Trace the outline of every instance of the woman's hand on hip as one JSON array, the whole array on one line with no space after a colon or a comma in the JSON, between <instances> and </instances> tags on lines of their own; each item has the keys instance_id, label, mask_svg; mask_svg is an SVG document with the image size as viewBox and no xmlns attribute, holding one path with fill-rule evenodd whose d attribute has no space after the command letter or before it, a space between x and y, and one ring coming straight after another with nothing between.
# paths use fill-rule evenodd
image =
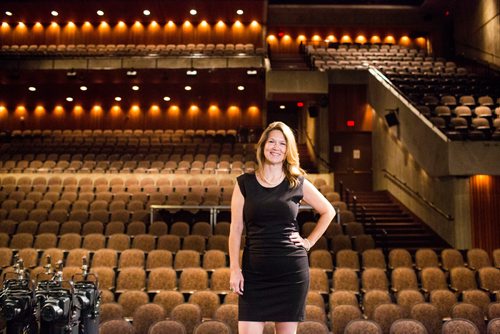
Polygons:
<instances>
[{"instance_id":1,"label":"woman's hand on hip","mask_svg":"<svg viewBox=\"0 0 500 334\"><path fill-rule=\"evenodd\" d=\"M290 234L290 239L296 246L300 246L303 247L307 250L309 250L311 246L310 242L307 240L301 237L299 233L298 232L294 232Z\"/></svg>"},{"instance_id":2,"label":"woman's hand on hip","mask_svg":"<svg viewBox=\"0 0 500 334\"><path fill-rule=\"evenodd\" d=\"M233 292L237 293L238 295L242 295L244 290L244 279L242 273L240 269L235 269L237 270L231 270L230 281L230 290Z\"/></svg>"}]
</instances>

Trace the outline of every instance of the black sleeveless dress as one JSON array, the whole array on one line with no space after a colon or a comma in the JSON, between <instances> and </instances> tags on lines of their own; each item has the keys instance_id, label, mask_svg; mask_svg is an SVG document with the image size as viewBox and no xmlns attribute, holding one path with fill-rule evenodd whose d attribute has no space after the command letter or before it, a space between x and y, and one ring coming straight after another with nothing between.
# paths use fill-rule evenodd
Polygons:
<instances>
[{"instance_id":1,"label":"black sleeveless dress","mask_svg":"<svg viewBox=\"0 0 500 334\"><path fill-rule=\"evenodd\" d=\"M304 320L305 302L309 286L309 266L307 253L303 247L295 245L290 239L290 233L299 231L298 224L296 219L300 201L303 197L303 177L299 178L300 184L295 188L290 189L286 179L280 184L271 188L264 187L258 182L255 174L243 174L236 179L245 199L243 211L243 217L246 229L246 242L243 253L242 262L242 272L244 280L244 292L239 298L239 321L254 321L295 322Z\"/></svg>"}]
</instances>

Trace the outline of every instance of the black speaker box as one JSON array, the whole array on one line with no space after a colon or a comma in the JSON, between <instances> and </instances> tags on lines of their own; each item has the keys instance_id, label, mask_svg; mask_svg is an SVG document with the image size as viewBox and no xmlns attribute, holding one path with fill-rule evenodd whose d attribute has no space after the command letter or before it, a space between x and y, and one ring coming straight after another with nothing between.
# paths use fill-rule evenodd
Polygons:
<instances>
[{"instance_id":1,"label":"black speaker box","mask_svg":"<svg viewBox=\"0 0 500 334\"><path fill-rule=\"evenodd\" d=\"M390 127L394 126L399 125L399 121L396 113L394 112L390 112L384 116L389 127Z\"/></svg>"}]
</instances>

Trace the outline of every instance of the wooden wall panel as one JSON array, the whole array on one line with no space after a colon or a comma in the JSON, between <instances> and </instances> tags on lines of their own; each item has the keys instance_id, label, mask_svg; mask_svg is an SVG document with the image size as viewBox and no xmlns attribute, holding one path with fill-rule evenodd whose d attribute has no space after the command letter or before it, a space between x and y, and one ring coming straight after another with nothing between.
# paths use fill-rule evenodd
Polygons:
<instances>
[{"instance_id":1,"label":"wooden wall panel","mask_svg":"<svg viewBox=\"0 0 500 334\"><path fill-rule=\"evenodd\" d=\"M472 220L472 241L473 247L483 248L491 254L492 249L500 248L500 176L478 175L470 177L471 222Z\"/></svg>"}]
</instances>

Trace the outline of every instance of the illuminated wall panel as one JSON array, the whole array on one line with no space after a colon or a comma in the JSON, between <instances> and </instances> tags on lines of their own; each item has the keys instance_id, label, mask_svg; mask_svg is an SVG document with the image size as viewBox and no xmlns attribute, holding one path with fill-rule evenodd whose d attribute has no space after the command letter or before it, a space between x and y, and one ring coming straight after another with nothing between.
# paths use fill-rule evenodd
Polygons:
<instances>
[{"instance_id":1,"label":"illuminated wall panel","mask_svg":"<svg viewBox=\"0 0 500 334\"><path fill-rule=\"evenodd\" d=\"M245 24L239 21L231 22L225 22L221 21L209 23L203 20L199 23L193 23L187 20L181 23L152 21L148 22L136 21L128 25L124 22L110 23L104 21L97 23L85 22L79 25L72 22L64 23L53 22L43 25L39 23L29 26L21 22L15 25L2 22L0 33L2 43L7 45L14 44L20 45L25 44L106 44L162 44L215 43L251 43L258 46L262 46L262 26L256 21Z\"/></svg>"},{"instance_id":2,"label":"illuminated wall panel","mask_svg":"<svg viewBox=\"0 0 500 334\"><path fill-rule=\"evenodd\" d=\"M480 175L470 177L471 223L472 241L473 247L483 248L491 254L492 249L500 248L500 223L500 205L500 176Z\"/></svg>"}]
</instances>

